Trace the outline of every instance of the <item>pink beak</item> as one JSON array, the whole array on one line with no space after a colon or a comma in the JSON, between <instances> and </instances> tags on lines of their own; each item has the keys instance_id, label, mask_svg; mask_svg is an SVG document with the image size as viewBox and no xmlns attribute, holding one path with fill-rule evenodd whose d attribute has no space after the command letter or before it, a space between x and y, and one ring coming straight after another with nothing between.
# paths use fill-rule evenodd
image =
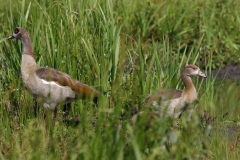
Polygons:
<instances>
[{"instance_id":1,"label":"pink beak","mask_svg":"<svg viewBox=\"0 0 240 160\"><path fill-rule=\"evenodd\" d=\"M199 70L198 76L205 78L207 78L207 76L203 73L200 71Z\"/></svg>"},{"instance_id":2,"label":"pink beak","mask_svg":"<svg viewBox=\"0 0 240 160\"><path fill-rule=\"evenodd\" d=\"M8 40L11 39L15 38L11 35L11 36L8 37Z\"/></svg>"}]
</instances>

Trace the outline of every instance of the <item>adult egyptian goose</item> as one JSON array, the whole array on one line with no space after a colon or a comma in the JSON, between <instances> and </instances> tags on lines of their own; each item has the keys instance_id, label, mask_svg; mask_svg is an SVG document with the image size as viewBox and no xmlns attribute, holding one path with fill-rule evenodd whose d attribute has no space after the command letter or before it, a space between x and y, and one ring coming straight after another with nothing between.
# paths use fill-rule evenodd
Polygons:
<instances>
[{"instance_id":1,"label":"adult egyptian goose","mask_svg":"<svg viewBox=\"0 0 240 160\"><path fill-rule=\"evenodd\" d=\"M59 71L55 69L47 67L39 67L36 63L34 57L30 35L26 29L21 27L14 28L12 35L8 39L18 38L22 43L23 49L21 67L22 80L29 91L32 92L35 98L39 97L43 97L44 102L43 107L54 109L54 117L56 116L57 110L57 106L61 103L67 104L76 100L78 94L81 98L85 98L89 97L96 100L99 94L99 92L84 84L74 79L67 74Z\"/></svg>"},{"instance_id":2,"label":"adult egyptian goose","mask_svg":"<svg viewBox=\"0 0 240 160\"><path fill-rule=\"evenodd\" d=\"M162 112L165 107L169 107L167 109L167 113L170 115L174 116L174 118L178 118L181 113L186 109L185 105L187 104L191 104L195 101L197 93L191 79L192 76L197 76L205 78L207 78L208 77L204 74L202 72L196 65L189 65L184 68L184 69L181 75L181 78L185 86L185 90L169 89L161 89L155 92L150 94L145 100L145 107L153 106L159 108Z\"/></svg>"}]
</instances>

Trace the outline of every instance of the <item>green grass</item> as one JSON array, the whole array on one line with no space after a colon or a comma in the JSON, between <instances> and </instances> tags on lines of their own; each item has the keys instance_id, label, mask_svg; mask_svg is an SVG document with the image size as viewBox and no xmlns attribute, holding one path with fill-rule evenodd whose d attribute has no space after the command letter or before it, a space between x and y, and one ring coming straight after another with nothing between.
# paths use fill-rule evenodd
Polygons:
<instances>
[{"instance_id":1,"label":"green grass","mask_svg":"<svg viewBox=\"0 0 240 160\"><path fill-rule=\"evenodd\" d=\"M206 79L192 78L198 92L198 99L180 119L173 119L163 114L159 116L153 115L147 108L142 116L133 120L129 118L132 107L136 106L141 110L140 104L149 93L161 88L175 88L180 89L184 87L180 77L181 70L188 64L197 64L200 68L210 72L227 64L239 64L238 56L240 39L238 37L240 23L239 18L240 5L238 1L203 0L193 1L134 0L130 1L124 0L80 1L66 0L58 1L30 0L12 1L1 1L0 12L0 60L1 64L0 99L1 103L0 112L0 159L162 159L239 159L238 140L230 141L222 132L218 132L219 125L223 126L239 124L239 104L235 105L239 97L239 88L237 83L220 81L210 76ZM51 117L52 111L43 108L41 103L37 118L34 114L34 105L32 96L25 90L21 78L20 70L22 47L20 41L16 40L9 41L5 39L11 35L14 28L19 26L25 27L31 35L34 51L35 60L42 67L48 66L70 74L73 78L108 94L100 96L98 108L90 100L80 100L72 104L70 111L71 122L67 123L63 121L63 111L60 110L54 122ZM218 117L215 122L208 125L199 119L205 109L209 111L212 117ZM233 110L224 118L220 117L233 106ZM79 124L75 124L75 120L79 120ZM97 123L92 124L95 118ZM125 117L120 120L121 116Z\"/></svg>"}]
</instances>

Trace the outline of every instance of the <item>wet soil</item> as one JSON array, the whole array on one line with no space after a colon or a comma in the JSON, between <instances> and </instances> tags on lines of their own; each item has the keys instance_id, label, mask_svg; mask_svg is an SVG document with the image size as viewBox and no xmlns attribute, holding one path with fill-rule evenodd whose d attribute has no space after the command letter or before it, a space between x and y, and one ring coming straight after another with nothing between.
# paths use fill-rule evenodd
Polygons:
<instances>
[{"instance_id":1,"label":"wet soil","mask_svg":"<svg viewBox=\"0 0 240 160\"><path fill-rule=\"evenodd\" d=\"M238 81L240 78L240 65L236 66L232 65L228 65L223 68L224 69L218 70L214 70L213 69L212 74L214 77L217 76L217 78L222 79L225 77L225 79L236 78Z\"/></svg>"},{"instance_id":2,"label":"wet soil","mask_svg":"<svg viewBox=\"0 0 240 160\"><path fill-rule=\"evenodd\" d=\"M213 70L211 75L214 77L217 77L217 79L222 80L224 80L223 79L232 81L234 83L240 84L240 65L235 66L233 65L226 65L223 69L219 70ZM212 132L210 133L213 133L212 136L216 135L216 131L218 131L218 134L222 135L224 137L228 138L229 141L234 141L239 138L240 134L240 126L236 125L227 125L225 126L219 125L218 128L212 129Z\"/></svg>"},{"instance_id":3,"label":"wet soil","mask_svg":"<svg viewBox=\"0 0 240 160\"><path fill-rule=\"evenodd\" d=\"M226 138L227 140L232 142L233 141L239 140L240 134L240 126L234 125L218 125L217 127L213 127L210 132L209 136L212 137L218 136L220 138Z\"/></svg>"}]
</instances>

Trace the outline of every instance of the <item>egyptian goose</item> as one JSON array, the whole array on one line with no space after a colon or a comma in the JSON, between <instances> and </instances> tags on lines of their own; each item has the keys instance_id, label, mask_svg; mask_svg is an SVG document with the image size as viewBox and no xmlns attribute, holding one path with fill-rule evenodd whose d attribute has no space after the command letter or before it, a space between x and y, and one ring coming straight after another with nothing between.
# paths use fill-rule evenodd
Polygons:
<instances>
[{"instance_id":1,"label":"egyptian goose","mask_svg":"<svg viewBox=\"0 0 240 160\"><path fill-rule=\"evenodd\" d=\"M21 70L22 80L29 91L33 94L34 98L43 97L44 102L43 107L54 109L54 117L56 116L57 110L57 106L61 103L67 104L72 102L76 100L78 94L81 98L85 98L89 97L92 98L96 101L99 94L99 92L84 84L74 79L67 74L59 71L55 69L47 67L39 67L36 63L34 57L30 35L26 29L21 27L14 28L12 35L8 39L18 38L22 43L23 49L21 65Z\"/></svg>"},{"instance_id":2,"label":"egyptian goose","mask_svg":"<svg viewBox=\"0 0 240 160\"><path fill-rule=\"evenodd\" d=\"M181 114L186 108L185 105L187 104L191 104L195 101L197 93L191 79L192 76L197 76L205 78L207 78L207 76L195 65L189 65L184 68L184 69L181 75L181 78L185 86L185 90L169 89L161 89L155 92L156 93L151 93L145 100L145 106L143 107L148 107L151 105L160 109L161 112L166 107L168 107L166 112L170 115L174 116L174 118L178 118Z\"/></svg>"}]
</instances>

